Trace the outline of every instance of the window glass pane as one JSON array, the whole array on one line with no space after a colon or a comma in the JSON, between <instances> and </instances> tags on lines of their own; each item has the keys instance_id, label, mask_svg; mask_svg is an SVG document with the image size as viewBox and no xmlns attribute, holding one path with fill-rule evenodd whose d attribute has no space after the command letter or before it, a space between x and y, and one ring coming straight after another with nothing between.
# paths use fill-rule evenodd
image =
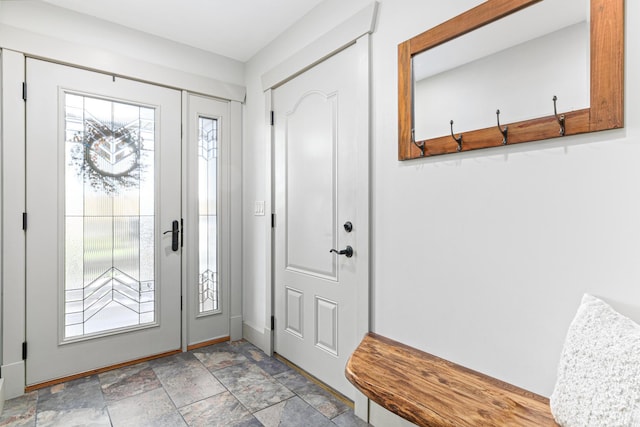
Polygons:
<instances>
[{"instance_id":1,"label":"window glass pane","mask_svg":"<svg viewBox=\"0 0 640 427\"><path fill-rule=\"evenodd\" d=\"M198 203L199 225L199 260L198 269L199 275L198 308L200 314L219 310L219 290L217 260L217 170L218 148L218 119L199 117L198 157Z\"/></svg>"},{"instance_id":2,"label":"window glass pane","mask_svg":"<svg viewBox=\"0 0 640 427\"><path fill-rule=\"evenodd\" d=\"M74 94L65 94L65 338L74 338L155 322L154 229L154 159L155 110L151 108Z\"/></svg>"}]
</instances>

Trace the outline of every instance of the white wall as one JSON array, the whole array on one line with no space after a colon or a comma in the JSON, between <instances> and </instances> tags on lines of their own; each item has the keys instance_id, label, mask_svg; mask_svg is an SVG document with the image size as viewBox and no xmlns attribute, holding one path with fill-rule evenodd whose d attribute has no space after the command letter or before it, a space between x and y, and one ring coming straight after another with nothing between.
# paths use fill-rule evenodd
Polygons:
<instances>
[{"instance_id":1,"label":"white wall","mask_svg":"<svg viewBox=\"0 0 640 427\"><path fill-rule=\"evenodd\" d=\"M245 92L243 85L244 75L244 64L238 61L105 21L57 7L41 1L22 0L18 1L0 1L0 47L23 53L27 56L46 59L121 76L230 100L244 102Z\"/></svg>"},{"instance_id":2,"label":"white wall","mask_svg":"<svg viewBox=\"0 0 640 427\"><path fill-rule=\"evenodd\" d=\"M612 303L614 307L640 321L640 180L640 106L636 98L640 90L637 79L626 79L626 123L624 129L509 147L402 162L397 161L397 44L475 5L480 1L441 2L434 0L380 0L378 25L372 40L372 220L372 305L374 331L547 396L551 393L563 338L583 293L588 291ZM246 68L247 103L245 113L244 166L244 322L261 331L266 325L264 299L268 289L264 251L268 217L252 216L253 201L266 199L265 170L268 156L264 117L265 100L261 89L260 76L367 4L365 0L328 0L249 62ZM626 2L626 76L640 74L640 3Z\"/></svg>"}]
</instances>

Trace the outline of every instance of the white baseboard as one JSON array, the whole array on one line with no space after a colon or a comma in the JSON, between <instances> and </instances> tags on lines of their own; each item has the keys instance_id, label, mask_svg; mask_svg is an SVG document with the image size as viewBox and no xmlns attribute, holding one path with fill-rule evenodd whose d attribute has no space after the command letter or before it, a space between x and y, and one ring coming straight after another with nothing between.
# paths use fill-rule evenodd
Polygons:
<instances>
[{"instance_id":1,"label":"white baseboard","mask_svg":"<svg viewBox=\"0 0 640 427\"><path fill-rule=\"evenodd\" d=\"M3 411L5 398L4 395L4 379L2 378L0 378L0 415L1 415Z\"/></svg>"},{"instance_id":2,"label":"white baseboard","mask_svg":"<svg viewBox=\"0 0 640 427\"><path fill-rule=\"evenodd\" d=\"M369 400L366 396L356 389L355 395L354 406L354 414L359 418L363 420L368 422L369 418Z\"/></svg>"},{"instance_id":3,"label":"white baseboard","mask_svg":"<svg viewBox=\"0 0 640 427\"><path fill-rule=\"evenodd\" d=\"M24 395L25 381L25 367L24 360L10 364L2 365L2 371L4 390L4 398L8 400L17 397Z\"/></svg>"},{"instance_id":4,"label":"white baseboard","mask_svg":"<svg viewBox=\"0 0 640 427\"><path fill-rule=\"evenodd\" d=\"M243 327L242 316L232 316L230 319L230 337L231 341L235 341L239 340L243 338Z\"/></svg>"},{"instance_id":5,"label":"white baseboard","mask_svg":"<svg viewBox=\"0 0 640 427\"><path fill-rule=\"evenodd\" d=\"M369 410L369 423L374 426L395 427L415 427L416 425L400 417L389 411L372 401L370 401Z\"/></svg>"},{"instance_id":6,"label":"white baseboard","mask_svg":"<svg viewBox=\"0 0 640 427\"><path fill-rule=\"evenodd\" d=\"M266 330L263 332L244 322L242 328L243 338L245 339L262 350L263 351L268 354L270 353L270 332Z\"/></svg>"}]
</instances>

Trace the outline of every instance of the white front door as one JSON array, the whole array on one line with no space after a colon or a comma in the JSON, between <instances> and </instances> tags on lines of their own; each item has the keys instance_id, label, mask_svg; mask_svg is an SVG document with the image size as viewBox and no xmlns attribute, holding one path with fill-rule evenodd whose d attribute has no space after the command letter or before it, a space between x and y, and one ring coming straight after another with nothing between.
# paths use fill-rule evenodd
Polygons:
<instances>
[{"instance_id":1,"label":"white front door","mask_svg":"<svg viewBox=\"0 0 640 427\"><path fill-rule=\"evenodd\" d=\"M186 228L185 257L187 316L187 347L192 348L206 344L217 339L226 339L230 335L229 314L230 283L229 278L230 245L228 220L229 194L229 169L230 141L229 130L230 103L202 96L190 94L187 98L187 139L184 150L186 185L184 193L186 209L185 222L190 225Z\"/></svg>"},{"instance_id":2,"label":"white front door","mask_svg":"<svg viewBox=\"0 0 640 427\"><path fill-rule=\"evenodd\" d=\"M344 377L344 369L348 358L362 338L358 333L357 306L367 303L368 295L358 295L358 284L366 272L366 259L360 257L358 244L367 233L367 207L358 208L356 193L362 183L362 169L368 161L366 153L358 153L358 125L355 112L358 107L358 49L354 45L338 53L274 90L273 103L275 114L275 162L274 166L275 206L275 351L351 399L355 399L355 390ZM362 254L368 254L367 248L362 247Z\"/></svg>"},{"instance_id":3,"label":"white front door","mask_svg":"<svg viewBox=\"0 0 640 427\"><path fill-rule=\"evenodd\" d=\"M27 247L27 386L127 361L180 349L180 297L181 141L181 95L178 91L28 58L27 63Z\"/></svg>"}]
</instances>

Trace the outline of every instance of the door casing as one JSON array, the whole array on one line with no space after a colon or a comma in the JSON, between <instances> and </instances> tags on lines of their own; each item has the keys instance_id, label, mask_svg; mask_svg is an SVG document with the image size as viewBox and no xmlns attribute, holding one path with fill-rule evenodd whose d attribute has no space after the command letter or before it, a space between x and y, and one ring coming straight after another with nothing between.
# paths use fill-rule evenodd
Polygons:
<instances>
[{"instance_id":1,"label":"door casing","mask_svg":"<svg viewBox=\"0 0 640 427\"><path fill-rule=\"evenodd\" d=\"M357 89L358 105L353 118L358 124L358 158L354 160L358 168L358 176L357 209L370 212L370 41L370 34L374 32L377 13L377 2L369 5L304 49L304 55L292 56L262 76L265 99L265 138L270 141L269 152L266 163L266 212L274 213L274 161L275 137L274 128L271 124L272 98L272 90L292 78L299 73L349 45L356 44L359 57L357 72L359 84ZM357 335L363 336L370 328L370 214L363 216L358 243L357 243L364 273L358 283L358 298L356 320ZM265 331L256 331L253 340L268 354L273 354L274 342L273 331L270 326L274 315L274 233L270 221L265 221L265 246L267 288L265 294ZM368 400L362 393L356 393L355 406L355 414L366 421L369 417Z\"/></svg>"}]
</instances>

